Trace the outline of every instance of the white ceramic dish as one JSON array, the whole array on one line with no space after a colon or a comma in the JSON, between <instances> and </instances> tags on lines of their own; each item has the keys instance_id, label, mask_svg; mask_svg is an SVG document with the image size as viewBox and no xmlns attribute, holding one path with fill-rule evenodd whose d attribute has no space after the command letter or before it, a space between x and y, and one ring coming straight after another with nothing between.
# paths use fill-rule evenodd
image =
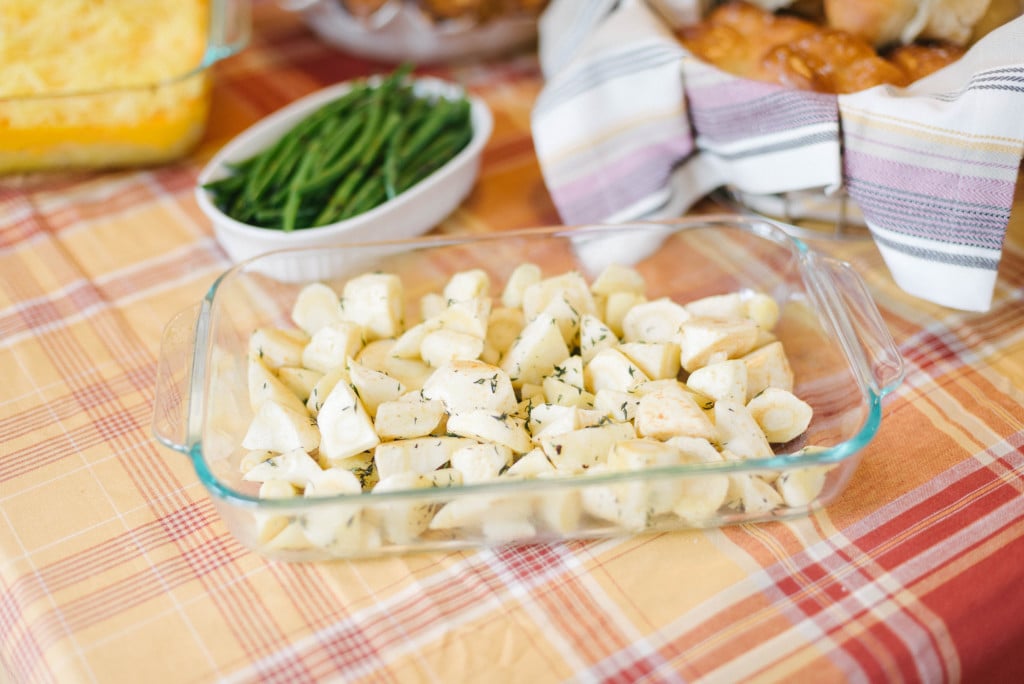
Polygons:
<instances>
[{"instance_id":1,"label":"white ceramic dish","mask_svg":"<svg viewBox=\"0 0 1024 684\"><path fill-rule=\"evenodd\" d=\"M536 38L537 31L537 16L527 11L510 11L484 21L477 21L469 17L451 20L435 20L416 0L390 0L368 17L353 17L338 0L278 0L285 8L300 12L311 30L326 43L350 53L373 59L396 62L409 60L422 64L473 58L478 59L494 57L527 45Z\"/></svg>"},{"instance_id":2,"label":"white ceramic dish","mask_svg":"<svg viewBox=\"0 0 1024 684\"><path fill-rule=\"evenodd\" d=\"M340 222L314 228L287 232L250 225L236 220L222 212L214 203L210 193L202 185L229 175L227 164L241 161L268 147L306 116L351 89L353 83L345 82L315 92L285 107L257 123L229 142L207 165L199 175L195 195L200 208L210 218L217 239L233 261L237 262L272 251L288 248L324 247L344 243L404 239L423 234L434 227L457 207L471 190L479 171L480 156L493 128L493 119L489 109L479 98L467 94L471 107L472 138L465 148L436 172L396 197L366 212ZM454 98L465 94L460 86L443 80L425 77L414 80L414 88L417 93Z\"/></svg>"}]
</instances>

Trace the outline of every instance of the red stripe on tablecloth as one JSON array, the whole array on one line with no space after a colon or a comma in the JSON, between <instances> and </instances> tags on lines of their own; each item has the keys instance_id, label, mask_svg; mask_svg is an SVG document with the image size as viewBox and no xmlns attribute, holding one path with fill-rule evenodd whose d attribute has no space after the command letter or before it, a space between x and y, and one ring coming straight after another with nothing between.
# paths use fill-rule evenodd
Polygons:
<instances>
[{"instance_id":1,"label":"red stripe on tablecloth","mask_svg":"<svg viewBox=\"0 0 1024 684\"><path fill-rule=\"evenodd\" d=\"M110 427L102 416L97 422L90 422L69 430L62 430L58 436L48 432L41 436L41 441L7 453L0 462L0 482L9 481L67 458L80 458L82 452L104 443L103 427ZM136 441L148 433L149 420L152 410L151 402L141 400L137 403L121 409L133 420L132 427ZM157 496L158 492L151 490L143 493L153 497ZM134 445L131 450L144 449L146 445ZM137 458L139 454L129 453L126 458ZM129 467L130 472L138 469Z\"/></svg>"},{"instance_id":2,"label":"red stripe on tablecloth","mask_svg":"<svg viewBox=\"0 0 1024 684\"><path fill-rule=\"evenodd\" d=\"M0 624L0 643L16 643L15 652L22 654L24 663L23 671L27 673L44 664L44 653L55 643L76 630L75 615L68 607L81 607L89 603L95 603L107 612L81 614L79 619L88 625L116 614L126 605L135 605L164 591L167 586L166 579L172 575L156 567L147 571L152 577L152 588L141 596L129 597L127 603L111 598L109 592L95 593L60 609L52 609L28 625L28 630L18 638L12 631L19 621L8 620L7 615L19 613L18 606L29 607L32 603L46 599L46 595L69 587L139 556L151 548L206 526L212 518L209 510L202 512L200 503L191 511L198 514L198 522L184 524L171 520L171 529L177 529L176 533L169 536L160 532L167 529L167 521L158 520L136 528L102 544L84 550L51 566L42 568L35 574L22 576L5 594L3 620ZM190 519L192 513L183 511L177 518ZM132 587L118 584L113 587L122 592ZM206 508L212 508L207 501Z\"/></svg>"},{"instance_id":3,"label":"red stripe on tablecloth","mask_svg":"<svg viewBox=\"0 0 1024 684\"><path fill-rule=\"evenodd\" d=\"M170 196L182 194L190 194L195 186L199 170L187 164L171 164L154 169L146 174L159 188L163 193Z\"/></svg>"},{"instance_id":4,"label":"red stripe on tablecloth","mask_svg":"<svg viewBox=\"0 0 1024 684\"><path fill-rule=\"evenodd\" d=\"M36 214L29 209L12 205L8 202L8 206L0 206L0 249L13 248L21 243L45 232L45 227ZM8 219L11 215L15 218Z\"/></svg>"},{"instance_id":5,"label":"red stripe on tablecloth","mask_svg":"<svg viewBox=\"0 0 1024 684\"><path fill-rule=\"evenodd\" d=\"M857 663L859 675L871 680L896 678L916 680L923 676L944 676L938 672L923 673L913 668L923 654L911 651L907 641L877 614L876 607L885 603L892 612L915 624L930 638L939 667L948 667L935 640L937 632L956 617L933 625L926 616L929 610L920 600L904 605L904 600L913 600L914 588L942 568L916 565L927 564L929 555L961 530L960 519L978 520L1020 502L1021 479L1024 475L1024 462L1019 447L1001 460L1004 479L993 485L984 474L987 469L976 462L966 463L918 491L912 492L846 531L848 538L825 540L834 546L829 554L813 559L810 549L793 555L764 554L749 543L755 536L746 540L772 580L772 587L726 607L699 625L687 626L663 645L662 650L687 678L705 674L742 653L741 644L761 642L809 619L829 636L829 642L818 643L818 648L834 645L832 657L847 656ZM770 539L786 530L785 526L764 526L749 529ZM875 586L881 593L869 604L863 604L856 591ZM844 616L867 628L865 632L851 630ZM1008 555L988 556L986 563L1006 562ZM744 534L744 528L730 528L724 532L732 536Z\"/></svg>"},{"instance_id":6,"label":"red stripe on tablecloth","mask_svg":"<svg viewBox=\"0 0 1024 684\"><path fill-rule=\"evenodd\" d=\"M920 595L922 602L929 604L937 613L944 616L947 627L957 645L962 662L963 682L1024 682L1024 662L1020 649L1024 642L1024 621L1021 614L1024 607L1019 580L1019 567L1024 555L1024 520L1006 528L1005 539L993 539L1000 547L999 551L971 564L929 593ZM978 586L1002 587L1005 591L981 593L977 591ZM982 625L978 623L978 615L983 616Z\"/></svg>"},{"instance_id":7,"label":"red stripe on tablecloth","mask_svg":"<svg viewBox=\"0 0 1024 684\"><path fill-rule=\"evenodd\" d=\"M17 678L17 681L40 681L51 682L55 680L37 640L24 619L24 614L17 602L11 599L4 586L4 600L0 602L0 663L6 664L10 669L10 674ZM16 635L16 629L21 633Z\"/></svg>"},{"instance_id":8,"label":"red stripe on tablecloth","mask_svg":"<svg viewBox=\"0 0 1024 684\"><path fill-rule=\"evenodd\" d=\"M317 635L321 642L316 651L305 655L310 670L315 673L329 674L333 667L357 677L359 672L372 671L381 664L379 654L435 628L437 624L442 623L487 600L500 601L499 593L504 585L493 568L485 564L482 553L470 559L470 565L456 575L441 574L434 577L418 593L375 606L371 613L359 615L359 624L350 619L336 622L337 629L329 628Z\"/></svg>"},{"instance_id":9,"label":"red stripe on tablecloth","mask_svg":"<svg viewBox=\"0 0 1024 684\"><path fill-rule=\"evenodd\" d=\"M114 177L110 179L117 191L110 192L108 186L97 184L96 189L104 188L104 192L93 195L80 191L73 202L62 201L51 206L44 205L40 211L45 220L47 229L56 235L81 223L90 222L99 218L109 218L139 205L151 202L157 197L156 190L144 182L145 176L140 174L129 174L120 178Z\"/></svg>"},{"instance_id":10,"label":"red stripe on tablecloth","mask_svg":"<svg viewBox=\"0 0 1024 684\"><path fill-rule=\"evenodd\" d=\"M149 261L144 268L121 274L108 280L103 280L96 285L104 298L115 303L123 298L134 296L151 288L174 282L185 276L198 273L219 266L225 269L229 266L217 243L212 240L201 240L189 245L188 249L177 255L172 259Z\"/></svg>"}]
</instances>

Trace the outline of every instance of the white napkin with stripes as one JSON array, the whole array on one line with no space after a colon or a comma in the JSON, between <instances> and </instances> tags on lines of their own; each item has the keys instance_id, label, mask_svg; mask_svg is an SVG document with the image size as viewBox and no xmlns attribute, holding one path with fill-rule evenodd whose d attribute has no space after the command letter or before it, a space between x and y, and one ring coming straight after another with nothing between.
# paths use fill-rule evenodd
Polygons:
<instances>
[{"instance_id":1,"label":"white napkin with stripes","mask_svg":"<svg viewBox=\"0 0 1024 684\"><path fill-rule=\"evenodd\" d=\"M925 300L964 310L985 311L990 305L1024 143L1024 17L985 36L960 61L905 89L882 86L852 95L835 96L790 90L729 75L690 56L671 33L670 20L690 21L705 8L696 0L553 0L540 23L540 60L547 81L532 113L532 132L544 179L565 224L678 216L713 189L727 184L744 193L765 194L812 189L830 192L843 185L859 207L897 284Z\"/></svg>"}]
</instances>

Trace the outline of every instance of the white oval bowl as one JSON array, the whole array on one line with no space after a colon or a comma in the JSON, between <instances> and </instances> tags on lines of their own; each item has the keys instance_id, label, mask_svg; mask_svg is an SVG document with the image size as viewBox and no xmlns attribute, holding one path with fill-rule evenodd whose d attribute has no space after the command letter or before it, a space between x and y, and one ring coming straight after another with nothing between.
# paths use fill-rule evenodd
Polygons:
<instances>
[{"instance_id":1,"label":"white oval bowl","mask_svg":"<svg viewBox=\"0 0 1024 684\"><path fill-rule=\"evenodd\" d=\"M227 164L239 162L269 147L307 115L350 90L355 82L345 82L319 90L288 105L258 122L234 138L215 155L199 174L195 194L199 207L212 221L215 236L232 260L238 262L267 252L288 248L327 246L355 242L390 240L414 237L432 229L454 210L470 192L478 175L481 153L493 130L493 116L481 99L468 94L457 84L430 77L414 79L414 92L425 95L436 95L452 98L466 96L471 105L472 136L466 147L434 173L395 197L366 212L336 223L288 232L245 224L227 215L214 204L211 193L201 186L230 174Z\"/></svg>"}]
</instances>

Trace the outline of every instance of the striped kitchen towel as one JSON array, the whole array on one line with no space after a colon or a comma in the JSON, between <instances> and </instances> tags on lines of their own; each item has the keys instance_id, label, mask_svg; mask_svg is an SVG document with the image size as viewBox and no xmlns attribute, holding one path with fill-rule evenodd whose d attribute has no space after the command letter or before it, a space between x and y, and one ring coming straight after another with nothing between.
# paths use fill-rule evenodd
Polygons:
<instances>
[{"instance_id":1,"label":"striped kitchen towel","mask_svg":"<svg viewBox=\"0 0 1024 684\"><path fill-rule=\"evenodd\" d=\"M546 83L534 107L531 124L542 175L563 220L566 224L678 216L712 190L725 185L752 196L820 188L827 195L844 186L859 208L897 284L915 296L952 308L980 311L989 309L1024 146L1024 35L1024 17L987 35L956 63L906 88L882 86L851 95L835 96L794 90L735 77L693 58L677 41L663 6L700 8L699 0L623 1L553 0L540 25L540 52Z\"/></svg>"}]
</instances>

